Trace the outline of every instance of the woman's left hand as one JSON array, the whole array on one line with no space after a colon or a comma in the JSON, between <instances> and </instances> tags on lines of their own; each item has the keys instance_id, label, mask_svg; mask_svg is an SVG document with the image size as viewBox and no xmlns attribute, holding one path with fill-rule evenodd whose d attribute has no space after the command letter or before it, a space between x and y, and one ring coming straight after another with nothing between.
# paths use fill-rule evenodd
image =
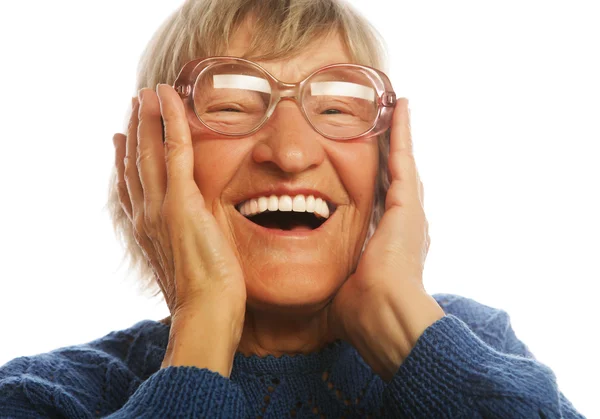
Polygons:
<instances>
[{"instance_id":1,"label":"woman's left hand","mask_svg":"<svg viewBox=\"0 0 600 419\"><path fill-rule=\"evenodd\" d=\"M425 329L444 316L444 311L424 289L422 275L430 241L423 202L423 186L418 174L413 153L407 99L400 99L396 105L392 122L388 168L390 185L386 198L384 214L360 259L357 268L336 294L330 306L329 319L331 330L335 337L345 340L352 344L374 371L386 381L390 381Z\"/></svg>"}]
</instances>

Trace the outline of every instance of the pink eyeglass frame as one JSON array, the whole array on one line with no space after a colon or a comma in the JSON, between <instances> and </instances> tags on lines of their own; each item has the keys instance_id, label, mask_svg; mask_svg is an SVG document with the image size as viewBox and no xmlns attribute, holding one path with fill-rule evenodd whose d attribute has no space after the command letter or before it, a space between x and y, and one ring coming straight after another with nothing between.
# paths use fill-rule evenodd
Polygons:
<instances>
[{"instance_id":1,"label":"pink eyeglass frame","mask_svg":"<svg viewBox=\"0 0 600 419\"><path fill-rule=\"evenodd\" d=\"M333 140L348 140L379 135L390 127L394 108L396 101L396 97L389 79L386 74L372 67L346 63L328 65L318 69L309 75L303 80L297 83L288 83L280 81L257 63L242 58L225 56L219 56L193 60L185 64L176 79L173 86L180 96L185 105L188 121L196 128L207 128L213 132L230 137L242 137L252 135L263 127L270 118L279 102L284 99L295 100L305 119L314 130L324 137ZM240 134L232 134L211 128L202 121L196 111L194 101L194 90L198 76L212 65L217 64L244 64L249 65L264 73L271 87L271 101L263 119L253 130ZM323 133L311 122L302 105L300 99L308 80L317 74L333 68L342 68L358 69L372 81L377 93L377 102L378 108L377 115L373 124L366 132L357 136L347 137L332 137Z\"/></svg>"}]
</instances>

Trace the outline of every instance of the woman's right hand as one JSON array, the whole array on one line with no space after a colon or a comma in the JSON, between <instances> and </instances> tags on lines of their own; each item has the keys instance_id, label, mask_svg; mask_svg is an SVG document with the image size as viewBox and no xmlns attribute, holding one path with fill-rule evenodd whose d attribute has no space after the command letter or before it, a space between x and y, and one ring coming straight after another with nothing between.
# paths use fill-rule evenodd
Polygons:
<instances>
[{"instance_id":1,"label":"woman's right hand","mask_svg":"<svg viewBox=\"0 0 600 419\"><path fill-rule=\"evenodd\" d=\"M229 377L232 360L242 334L246 300L246 288L242 269L232 247L222 232L212 213L206 207L204 199L194 179L194 158L190 131L183 103L173 88L167 85L158 85L156 94L152 89L143 89L134 103L127 134L116 134L113 139L115 147L119 197L122 207L132 223L135 238L153 269L171 313L171 332L163 366L188 365L211 369ZM164 121L164 144L161 116Z\"/></svg>"}]
</instances>

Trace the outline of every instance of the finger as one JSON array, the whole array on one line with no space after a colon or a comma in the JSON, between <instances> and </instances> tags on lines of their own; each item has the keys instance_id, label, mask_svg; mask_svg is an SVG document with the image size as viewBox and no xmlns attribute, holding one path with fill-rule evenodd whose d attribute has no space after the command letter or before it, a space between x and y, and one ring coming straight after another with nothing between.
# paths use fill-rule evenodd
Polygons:
<instances>
[{"instance_id":1,"label":"finger","mask_svg":"<svg viewBox=\"0 0 600 419\"><path fill-rule=\"evenodd\" d=\"M390 160L389 169L391 177L390 181L403 178L403 175L413 175L414 180L415 171L405 170L407 164L414 167L414 158L408 107L408 99L402 98L397 102L393 116L390 137Z\"/></svg>"},{"instance_id":2,"label":"finger","mask_svg":"<svg viewBox=\"0 0 600 419\"><path fill-rule=\"evenodd\" d=\"M141 185L143 189L145 216L157 219L164 199L166 188L166 170L164 152L164 147L162 142L163 132L161 121L160 105L156 93L151 89L141 89L139 97L140 101L137 150L137 163Z\"/></svg>"},{"instance_id":3,"label":"finger","mask_svg":"<svg viewBox=\"0 0 600 419\"><path fill-rule=\"evenodd\" d=\"M184 188L194 181L193 174L193 152L190 131L183 103L179 96L171 86L164 84L158 84L157 89L161 112L164 122L164 128L165 144L164 142L167 178L167 191L171 190L176 193L185 191Z\"/></svg>"},{"instance_id":4,"label":"finger","mask_svg":"<svg viewBox=\"0 0 600 419\"><path fill-rule=\"evenodd\" d=\"M140 100L137 151L137 164L144 196L144 220L146 227L145 232L147 236L143 238L145 245L154 250L151 254L156 258L150 263L155 272L157 282L168 304L171 299L169 288L162 282L166 280L165 269L169 269L169 259L165 254L159 240L154 239L160 236L159 230L161 226L161 213L166 191L166 171L163 141L163 127L158 96L152 89L145 88L140 91L139 96Z\"/></svg>"},{"instance_id":5,"label":"finger","mask_svg":"<svg viewBox=\"0 0 600 419\"><path fill-rule=\"evenodd\" d=\"M120 203L128 218L132 221L132 207L126 183L124 177L124 160L126 152L126 136L122 134L118 133L113 136L113 142L115 149L115 164L117 172L117 191Z\"/></svg>"},{"instance_id":6,"label":"finger","mask_svg":"<svg viewBox=\"0 0 600 419\"><path fill-rule=\"evenodd\" d=\"M390 151L388 163L388 171L390 179L390 184L400 182L401 186L393 188L397 193L390 197L390 202L386 203L386 206L398 205L405 206L412 202L419 202L419 178L413 153L413 149L408 106L408 99L402 98L397 102L393 117L390 138Z\"/></svg>"},{"instance_id":7,"label":"finger","mask_svg":"<svg viewBox=\"0 0 600 419\"><path fill-rule=\"evenodd\" d=\"M133 101L134 104L128 128L126 146L126 155L124 161L124 169L125 179L131 201L133 219L137 216L143 208L143 191L139 177L137 165L137 130L139 122L138 116L139 108L139 102L136 97Z\"/></svg>"}]
</instances>

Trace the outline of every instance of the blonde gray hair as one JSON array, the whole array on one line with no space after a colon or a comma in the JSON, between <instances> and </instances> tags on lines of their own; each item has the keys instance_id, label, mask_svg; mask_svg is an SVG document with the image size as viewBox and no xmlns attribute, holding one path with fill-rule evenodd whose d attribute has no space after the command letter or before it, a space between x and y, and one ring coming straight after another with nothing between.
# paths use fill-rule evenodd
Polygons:
<instances>
[{"instance_id":1,"label":"blonde gray hair","mask_svg":"<svg viewBox=\"0 0 600 419\"><path fill-rule=\"evenodd\" d=\"M250 46L244 57L256 60L280 60L295 56L313 42L335 33L340 35L352 59L356 63L386 70L386 57L384 43L379 34L367 20L342 0L188 0L162 24L148 44L141 58L138 69L136 92L142 88L155 86L159 83L173 84L178 73L184 64L193 59L227 54L228 43L236 31L250 21L252 25ZM149 297L160 296L161 292L152 270L134 237L132 225L120 204L117 191L117 175L114 166L110 176L108 201L107 206L117 238L121 240L128 258L130 271L137 271L138 292ZM363 250L383 215L386 195L389 184L387 173L387 161L389 153L389 133L379 136L379 171L377 176L372 215Z\"/></svg>"}]
</instances>

